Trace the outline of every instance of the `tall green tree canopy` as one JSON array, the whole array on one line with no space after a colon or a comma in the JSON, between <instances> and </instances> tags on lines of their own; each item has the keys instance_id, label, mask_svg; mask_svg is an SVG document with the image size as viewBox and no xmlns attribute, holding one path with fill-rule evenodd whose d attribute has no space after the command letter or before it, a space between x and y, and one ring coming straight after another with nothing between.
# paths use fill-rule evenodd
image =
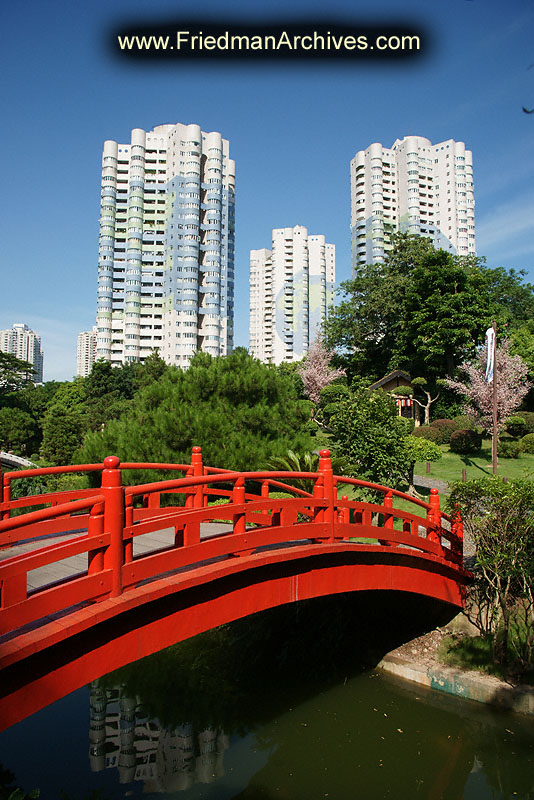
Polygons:
<instances>
[{"instance_id":1,"label":"tall green tree canopy","mask_svg":"<svg viewBox=\"0 0 534 800\"><path fill-rule=\"evenodd\" d=\"M22 360L11 354L0 350L0 396L17 391L28 385L31 381L34 373L32 364L26 361Z\"/></svg>"},{"instance_id":2,"label":"tall green tree canopy","mask_svg":"<svg viewBox=\"0 0 534 800\"><path fill-rule=\"evenodd\" d=\"M356 383L348 394L342 395L338 401L327 406L328 428L332 432L334 453L346 457L352 466L354 477L376 483L395 486L405 480L410 456L405 443L406 428L398 416L396 406L390 397L383 391L368 391L363 383Z\"/></svg>"},{"instance_id":3,"label":"tall green tree canopy","mask_svg":"<svg viewBox=\"0 0 534 800\"><path fill-rule=\"evenodd\" d=\"M240 470L251 470L262 467L270 457L284 454L290 449L302 451L313 449L309 428L310 406L308 401L299 400L293 379L254 359L241 347L228 356L215 358L200 352L193 358L188 371L168 368L158 380L145 387L135 396L131 409L118 419L112 420L102 430L87 434L80 456L83 461L98 461L110 454L118 455L122 460L141 461L189 462L192 445L202 446L204 462L209 465Z\"/></svg>"},{"instance_id":4,"label":"tall green tree canopy","mask_svg":"<svg viewBox=\"0 0 534 800\"><path fill-rule=\"evenodd\" d=\"M342 301L331 313L325 325L326 345L341 352L341 361L352 375L359 373L377 378L396 368L408 370L411 374L425 377L432 386L438 378L454 374L459 364L474 353L493 317L513 328L523 320L534 318L534 301L533 286L523 283L523 274L501 268L489 269L481 258L453 256L442 250L435 250L429 239L403 234L395 234L394 246L382 264L372 264L359 268L354 278L341 285Z\"/></svg>"}]
</instances>

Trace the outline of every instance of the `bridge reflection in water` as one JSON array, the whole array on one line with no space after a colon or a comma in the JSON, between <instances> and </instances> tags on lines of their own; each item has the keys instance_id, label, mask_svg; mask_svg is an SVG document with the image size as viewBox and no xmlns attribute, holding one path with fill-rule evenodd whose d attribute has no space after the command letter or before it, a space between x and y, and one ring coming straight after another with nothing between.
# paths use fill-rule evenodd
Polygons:
<instances>
[{"instance_id":1,"label":"bridge reflection in water","mask_svg":"<svg viewBox=\"0 0 534 800\"><path fill-rule=\"evenodd\" d=\"M463 605L468 574L462 566L462 522L441 513L438 492L432 490L429 504L389 488L333 475L329 451L321 451L318 472L236 472L203 466L200 448L193 448L191 464L122 464L112 456L97 464L9 472L2 476L0 590L0 719L4 728L107 672L214 627L260 611L304 599L354 591L396 591L416 593L448 604L452 613ZM101 488L11 498L12 482L41 475L102 471ZM123 470L179 471L184 477L123 487ZM370 492L372 502L348 498L348 491ZM310 481L310 492L291 485L291 479ZM395 497L412 506L410 512L394 506Z\"/></svg>"}]
</instances>

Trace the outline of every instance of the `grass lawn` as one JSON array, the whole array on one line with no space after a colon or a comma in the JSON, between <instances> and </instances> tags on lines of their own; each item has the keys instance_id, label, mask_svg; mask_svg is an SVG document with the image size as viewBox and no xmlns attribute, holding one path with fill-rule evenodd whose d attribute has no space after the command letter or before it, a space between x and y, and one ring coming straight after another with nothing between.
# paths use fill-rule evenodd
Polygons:
<instances>
[{"instance_id":1,"label":"grass lawn","mask_svg":"<svg viewBox=\"0 0 534 800\"><path fill-rule=\"evenodd\" d=\"M462 479L462 469L466 469L467 480L492 476L491 445L491 440L483 440L482 448L479 453L472 455L461 455L449 452L449 445L441 445L442 457L439 461L430 463L430 472L426 473L426 462L416 462L414 474L451 482ZM510 479L529 478L534 479L534 454L521 454L518 459L498 458L498 475Z\"/></svg>"}]
</instances>

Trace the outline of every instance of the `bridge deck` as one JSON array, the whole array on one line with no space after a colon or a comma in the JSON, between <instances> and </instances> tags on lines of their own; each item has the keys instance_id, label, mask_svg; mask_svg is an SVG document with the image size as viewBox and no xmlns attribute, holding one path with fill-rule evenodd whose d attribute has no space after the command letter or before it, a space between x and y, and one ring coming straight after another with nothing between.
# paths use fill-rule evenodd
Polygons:
<instances>
[{"instance_id":1,"label":"bridge deck","mask_svg":"<svg viewBox=\"0 0 534 800\"><path fill-rule=\"evenodd\" d=\"M317 472L234 472L203 466L199 447L194 447L190 465L126 463L111 455L101 464L31 469L0 475L0 729L106 672L208 629L280 605L338 593L361 591L412 592L458 609L463 605L469 575L462 566L462 521L441 512L437 490L432 488L428 503L393 489L333 474L329 451L321 451ZM100 488L59 491L16 498L17 480L47 475L102 472ZM157 470L186 476L125 486L121 470ZM369 493L369 499L348 499L352 491ZM306 480L309 492L286 481ZM169 503L166 494L181 496L182 503ZM394 507L395 497L402 501L401 508Z\"/></svg>"},{"instance_id":2,"label":"bridge deck","mask_svg":"<svg viewBox=\"0 0 534 800\"><path fill-rule=\"evenodd\" d=\"M86 572L87 568L87 554L82 554L65 559L60 560L46 566L28 572L27 585L28 592ZM149 554L170 546L174 545L174 528L167 528L145 534L135 538L133 552L135 557ZM34 539L18 545L10 546L0 550L0 563L8 558L37 550L44 545L42 539ZM230 532L232 527L227 523L203 523L201 527L201 540L205 540L215 535ZM58 543L87 535L87 529L82 529L78 531L72 531L47 538L47 543L52 541Z\"/></svg>"}]
</instances>

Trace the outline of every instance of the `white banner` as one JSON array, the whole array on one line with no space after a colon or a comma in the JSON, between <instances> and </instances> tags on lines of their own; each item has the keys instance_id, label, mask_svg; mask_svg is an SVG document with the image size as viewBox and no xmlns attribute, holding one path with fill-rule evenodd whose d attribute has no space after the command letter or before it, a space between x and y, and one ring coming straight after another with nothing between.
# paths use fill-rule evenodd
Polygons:
<instances>
[{"instance_id":1,"label":"white banner","mask_svg":"<svg viewBox=\"0 0 534 800\"><path fill-rule=\"evenodd\" d=\"M489 383L493 381L494 367L495 341L495 333L493 327L487 329L486 334L487 357L487 361L485 377L485 381Z\"/></svg>"}]
</instances>

